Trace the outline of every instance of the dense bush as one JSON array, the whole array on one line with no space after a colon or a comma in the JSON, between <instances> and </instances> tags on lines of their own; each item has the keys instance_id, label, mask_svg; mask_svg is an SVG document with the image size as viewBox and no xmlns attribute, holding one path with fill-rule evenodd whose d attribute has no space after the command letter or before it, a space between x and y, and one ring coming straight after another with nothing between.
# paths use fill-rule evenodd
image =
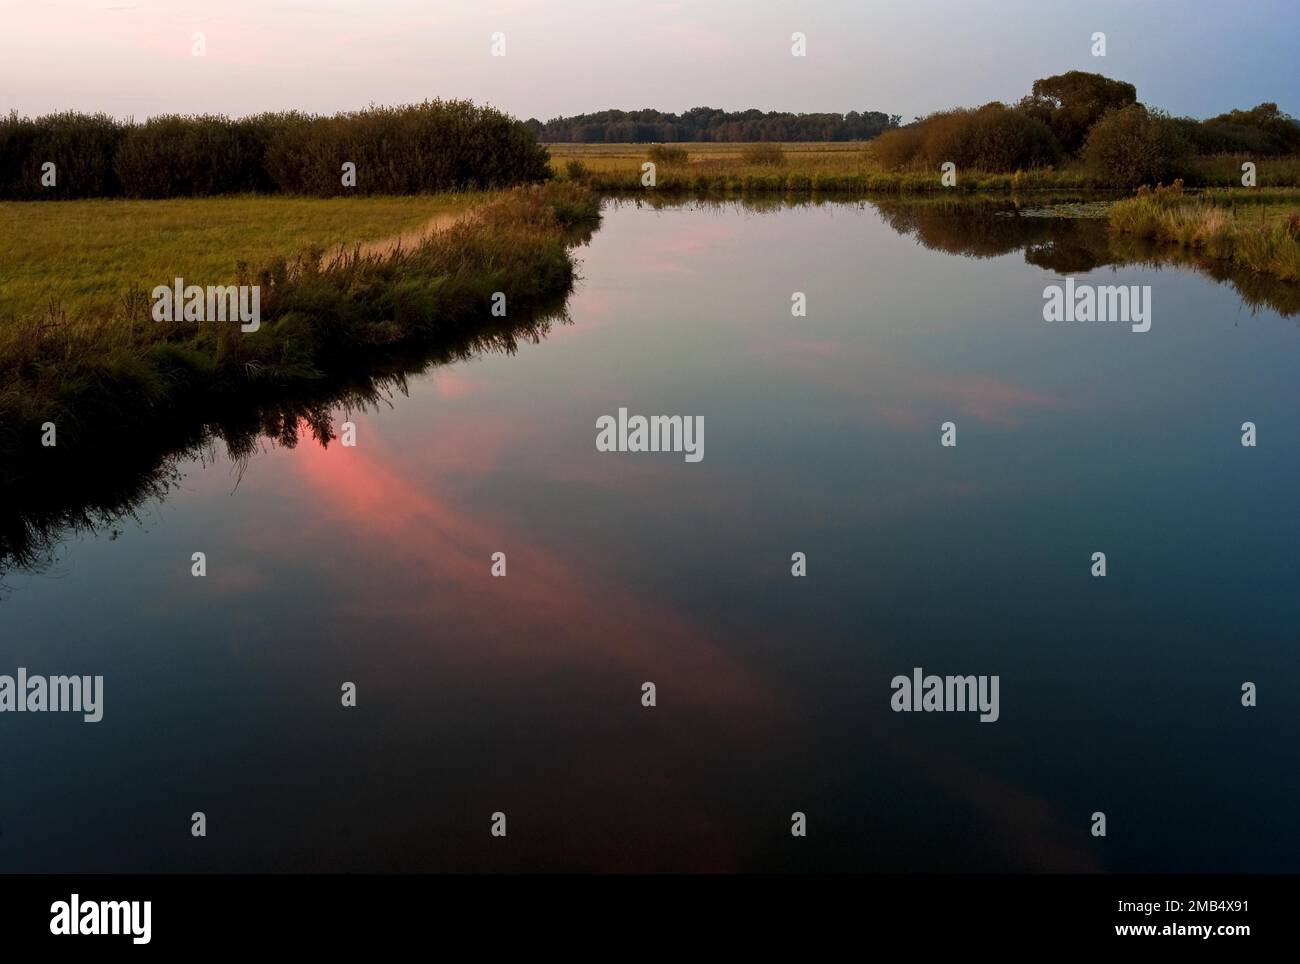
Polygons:
<instances>
[{"instance_id":1,"label":"dense bush","mask_svg":"<svg viewBox=\"0 0 1300 964\"><path fill-rule=\"evenodd\" d=\"M888 131L872 142L868 149L869 156L889 171L911 166L916 159L921 149L923 138L923 131L920 124L914 124L906 127Z\"/></svg>"},{"instance_id":2,"label":"dense bush","mask_svg":"<svg viewBox=\"0 0 1300 964\"><path fill-rule=\"evenodd\" d=\"M525 126L494 109L479 107L465 101L434 101L403 108L371 108L367 110L287 124L267 149L266 167L277 187L283 191L321 195L345 193L341 180L341 166L346 160L356 164L358 192L400 194L455 189L489 188L544 180L549 176L548 155Z\"/></svg>"},{"instance_id":3,"label":"dense bush","mask_svg":"<svg viewBox=\"0 0 1300 964\"><path fill-rule=\"evenodd\" d=\"M143 124L128 127L117 154L116 170L124 192L128 196L146 198L207 195L268 190L273 186L264 170L263 162L271 134L269 127L257 119L234 121L221 116L188 117L169 115L151 119Z\"/></svg>"},{"instance_id":4,"label":"dense bush","mask_svg":"<svg viewBox=\"0 0 1300 964\"><path fill-rule=\"evenodd\" d=\"M1084 150L1084 157L1088 166L1099 179L1110 186L1130 188L1145 184L1158 184L1182 177L1187 173L1192 147L1180 132L1178 124L1163 114L1148 110L1139 103L1107 114L1091 128Z\"/></svg>"},{"instance_id":5,"label":"dense bush","mask_svg":"<svg viewBox=\"0 0 1300 964\"><path fill-rule=\"evenodd\" d=\"M165 197L265 191L326 195L355 192L397 194L498 187L548 179L548 154L527 127L496 110L467 102L435 100L407 107L370 109L332 116L311 116L297 113L265 114L238 120L220 116L160 116L140 124L120 123L102 115L56 114L29 120L14 114L0 120L0 197L23 199L96 196ZM43 188L40 183L41 165L48 160L57 164L57 188ZM356 187L343 185L343 164L356 164Z\"/></svg>"},{"instance_id":6,"label":"dense bush","mask_svg":"<svg viewBox=\"0 0 1300 964\"><path fill-rule=\"evenodd\" d=\"M1200 123L1196 132L1192 136L1200 153L1250 153L1260 155L1276 155L1300 152L1300 123L1280 110L1275 103L1264 103L1248 110L1236 109Z\"/></svg>"},{"instance_id":7,"label":"dense bush","mask_svg":"<svg viewBox=\"0 0 1300 964\"><path fill-rule=\"evenodd\" d=\"M1190 118L1172 119L1137 104L1135 86L1097 74L1073 71L1033 82L1032 93L1011 109L996 103L975 110L961 109L935 113L904 128L886 131L867 148L871 156L886 169L930 169L951 160L960 168L1005 171L1052 164L1086 151L1090 137L1103 118L1109 118L1110 131L1103 130L1092 152L1092 170L1105 182L1119 187L1186 174L1183 161L1188 153L1275 156L1300 152L1300 123L1268 102L1247 110L1235 110L1201 122ZM1123 129L1136 139L1126 145L1117 134Z\"/></svg>"},{"instance_id":8,"label":"dense bush","mask_svg":"<svg viewBox=\"0 0 1300 964\"><path fill-rule=\"evenodd\" d=\"M934 167L951 160L961 169L1003 171L1037 167L1054 162L1061 152L1056 140L1044 123L998 103L992 103L975 110L952 111L934 116L926 126L922 149L926 160Z\"/></svg>"},{"instance_id":9,"label":"dense bush","mask_svg":"<svg viewBox=\"0 0 1300 964\"><path fill-rule=\"evenodd\" d=\"M914 126L885 134L871 146L875 157L885 168L918 167L937 169L941 164L951 161L961 170L1009 171L1039 167L1055 163L1061 152L1057 141L1045 124L1021 112L995 102L975 110L952 110L931 115Z\"/></svg>"},{"instance_id":10,"label":"dense bush","mask_svg":"<svg viewBox=\"0 0 1300 964\"><path fill-rule=\"evenodd\" d=\"M107 196L121 194L121 187L114 168L114 159L126 132L126 126L103 114L87 115L68 112L49 115L34 120L20 117L14 112L0 119L0 197L20 199ZM55 163L55 185L51 187L42 186L42 164Z\"/></svg>"}]
</instances>

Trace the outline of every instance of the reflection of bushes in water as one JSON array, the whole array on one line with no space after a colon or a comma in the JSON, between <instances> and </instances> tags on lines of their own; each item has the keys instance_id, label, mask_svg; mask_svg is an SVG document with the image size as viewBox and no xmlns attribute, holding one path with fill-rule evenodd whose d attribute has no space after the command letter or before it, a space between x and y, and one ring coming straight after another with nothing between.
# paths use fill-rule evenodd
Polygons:
<instances>
[{"instance_id":1,"label":"reflection of bushes in water","mask_svg":"<svg viewBox=\"0 0 1300 964\"><path fill-rule=\"evenodd\" d=\"M1221 282L1231 284L1251 308L1270 308L1288 317L1300 311L1300 285L1287 284L1174 248L1113 234L1102 217L1041 217L1047 207L1101 208L1096 194L1061 193L1033 195L1032 201L993 197L977 199L937 197L853 201L858 207L870 205L894 231L914 237L928 248L966 257L991 258L1023 251L1026 262L1059 275L1082 273L1101 267L1135 265L1157 267L1174 264L1193 268ZM679 197L641 193L624 195L606 202L615 207L626 204L653 208L740 209L761 213L790 208L847 203L837 197L770 194L707 197L685 200Z\"/></svg>"},{"instance_id":2,"label":"reflection of bushes in water","mask_svg":"<svg viewBox=\"0 0 1300 964\"><path fill-rule=\"evenodd\" d=\"M834 195L790 195L778 193L734 194L706 195L690 198L681 195L646 192L624 192L607 196L606 202L612 210L627 206L657 210L683 209L720 211L735 210L750 212L769 213L777 210L832 205L840 208L850 204L859 207L866 206L866 201L851 202Z\"/></svg>"},{"instance_id":3,"label":"reflection of bushes in water","mask_svg":"<svg viewBox=\"0 0 1300 964\"><path fill-rule=\"evenodd\" d=\"M1058 221L1053 223L1055 230L1050 238L1025 245L1025 262L1059 274L1072 274L1090 271L1100 266L1113 263L1107 230L1102 222L1074 221Z\"/></svg>"},{"instance_id":4,"label":"reflection of bushes in water","mask_svg":"<svg viewBox=\"0 0 1300 964\"><path fill-rule=\"evenodd\" d=\"M1110 232L1104 220L1027 217L1017 215L1015 204L1006 201L968 202L890 201L870 201L880 212L884 221L898 233L911 235L928 248L968 257L987 258L1023 251L1026 262L1057 274L1083 273L1103 266L1190 267L1234 288L1243 301L1253 309L1269 308L1287 317L1300 313L1300 286L1257 274L1185 249Z\"/></svg>"},{"instance_id":5,"label":"reflection of bushes in water","mask_svg":"<svg viewBox=\"0 0 1300 964\"><path fill-rule=\"evenodd\" d=\"M123 431L88 439L81 446L57 445L19 464L5 463L5 501L0 514L0 579L6 571L36 571L52 566L58 544L71 534L102 531L132 520L145 502L162 500L181 482L183 465L197 458L215 462L221 446L242 475L243 466L267 444L293 449L306 437L325 447L337 438L335 426L357 414L390 405L395 394L407 394L407 379L439 366L491 353L515 354L521 342L541 342L556 320L567 322L562 294L548 308L509 323L499 319L495 326L358 361L355 369L300 386L291 396L247 395L226 399L211 408L162 413L148 431Z\"/></svg>"},{"instance_id":6,"label":"reflection of bushes in water","mask_svg":"<svg viewBox=\"0 0 1300 964\"><path fill-rule=\"evenodd\" d=\"M90 532L111 528L128 519L135 519L135 509L147 500L161 500L181 481L177 466L183 456L168 457L141 472L127 453L116 451L97 464L67 468L76 474L60 473L6 489L5 505L0 513L0 581L6 572L19 569L37 572L53 565L57 544L66 533ZM198 449L185 451L184 458L198 454Z\"/></svg>"},{"instance_id":7,"label":"reflection of bushes in water","mask_svg":"<svg viewBox=\"0 0 1300 964\"><path fill-rule=\"evenodd\" d=\"M990 258L1032 248L1038 257L1060 257L1064 263L1083 263L1080 257L1096 248L1095 241L1082 242L1081 238L1090 234L1088 228L1081 228L1086 222L1075 220L1017 216L1018 205L1012 201L993 200L972 202L952 201L915 202L891 201L871 201L887 225L899 233L912 235L926 247L967 257ZM1071 256L1065 255L1070 249L1079 249ZM1104 229L1098 222L1098 231L1104 236Z\"/></svg>"},{"instance_id":8,"label":"reflection of bushes in water","mask_svg":"<svg viewBox=\"0 0 1300 964\"><path fill-rule=\"evenodd\" d=\"M1040 215L1048 206L1100 207L1097 193L1066 192L1032 195L1032 199L991 197L979 198L920 197L907 199L872 199L853 202L860 207L870 204L890 227L901 234L912 235L926 247L965 257L990 258L1023 251L1026 262L1057 274L1077 274L1105 266L1186 266L1232 286L1251 308L1270 308L1287 317L1300 312L1300 286L1281 282L1173 248L1112 234L1103 218L1025 216L1026 211ZM722 210L736 208L760 213L789 208L847 203L835 196L764 194L706 197L693 199L644 193L622 195L607 202L615 207L625 204L661 209L686 207ZM1290 195L1278 194L1274 197L1289 201Z\"/></svg>"},{"instance_id":9,"label":"reflection of bushes in water","mask_svg":"<svg viewBox=\"0 0 1300 964\"><path fill-rule=\"evenodd\" d=\"M1300 314L1300 285L1246 270L1227 261L1215 259L1194 250L1161 243L1148 239L1111 233L1109 240L1114 264L1158 268L1172 265L1192 269L1234 289L1239 298L1254 311L1268 308L1288 318Z\"/></svg>"}]
</instances>

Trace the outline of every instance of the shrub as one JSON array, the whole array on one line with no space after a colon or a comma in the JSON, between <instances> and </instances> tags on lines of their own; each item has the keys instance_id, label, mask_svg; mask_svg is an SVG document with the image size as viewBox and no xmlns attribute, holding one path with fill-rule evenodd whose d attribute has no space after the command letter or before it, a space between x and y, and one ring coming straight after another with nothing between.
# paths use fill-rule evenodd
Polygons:
<instances>
[{"instance_id":1,"label":"shrub","mask_svg":"<svg viewBox=\"0 0 1300 964\"><path fill-rule=\"evenodd\" d=\"M548 154L527 127L492 108L477 107L468 101L432 101L400 108L379 107L330 117L293 118L273 137L266 155L266 169L279 190L306 194L376 193L399 194L500 187L516 183L544 181L550 176ZM341 165L349 161L356 165L356 188L344 188L341 182Z\"/></svg>"},{"instance_id":2,"label":"shrub","mask_svg":"<svg viewBox=\"0 0 1300 964\"><path fill-rule=\"evenodd\" d=\"M1203 152L1244 152L1273 155L1294 153L1300 150L1300 122L1278 109L1277 103L1262 103L1248 110L1237 109L1202 122L1198 126L1197 147Z\"/></svg>"},{"instance_id":3,"label":"shrub","mask_svg":"<svg viewBox=\"0 0 1300 964\"><path fill-rule=\"evenodd\" d=\"M87 115L68 112L49 115L34 120L12 113L0 120L0 196L19 199L66 198L117 195L121 189L112 163L126 130L125 126L104 114ZM55 164L55 186L42 186L43 166L47 161Z\"/></svg>"},{"instance_id":4,"label":"shrub","mask_svg":"<svg viewBox=\"0 0 1300 964\"><path fill-rule=\"evenodd\" d=\"M588 170L581 160L575 159L570 159L566 164L566 172L569 179L573 181L583 181L588 175Z\"/></svg>"},{"instance_id":5,"label":"shrub","mask_svg":"<svg viewBox=\"0 0 1300 964\"><path fill-rule=\"evenodd\" d=\"M139 124L121 124L103 115L58 114L29 119L13 114L0 120L0 197L25 198L128 196L153 198L273 190L303 194L380 193L399 194L498 187L549 179L549 156L528 127L495 110L463 101L431 101L406 107L378 108L320 118L297 113L267 114L236 120L221 116L161 116ZM41 165L48 160L57 164L57 190L40 187ZM342 164L356 163L357 185L345 188L342 183Z\"/></svg>"},{"instance_id":6,"label":"shrub","mask_svg":"<svg viewBox=\"0 0 1300 964\"><path fill-rule=\"evenodd\" d=\"M745 163L753 165L768 165L779 166L785 163L785 153L779 145L774 143L757 143L747 146L742 152L742 158Z\"/></svg>"},{"instance_id":7,"label":"shrub","mask_svg":"<svg viewBox=\"0 0 1300 964\"><path fill-rule=\"evenodd\" d=\"M992 103L976 110L957 110L935 115L925 124L922 153L929 167L935 167L949 160L967 170L1007 171L1053 163L1061 152L1052 134L1042 122L997 103Z\"/></svg>"},{"instance_id":8,"label":"shrub","mask_svg":"<svg viewBox=\"0 0 1300 964\"><path fill-rule=\"evenodd\" d=\"M913 165L933 169L949 160L966 170L1009 171L1056 163L1062 150L1045 123L995 101L975 110L951 110L930 115L913 127L885 133L873 143L873 154L887 169Z\"/></svg>"},{"instance_id":9,"label":"shrub","mask_svg":"<svg viewBox=\"0 0 1300 964\"><path fill-rule=\"evenodd\" d=\"M685 165L689 159L688 153L684 148L672 147L658 144L651 147L648 152L649 159L658 165L665 166Z\"/></svg>"},{"instance_id":10,"label":"shrub","mask_svg":"<svg viewBox=\"0 0 1300 964\"><path fill-rule=\"evenodd\" d=\"M209 195L265 190L270 180L263 176L262 165L268 137L256 120L234 121L222 116L204 116L190 117L172 115L153 118L141 125L129 127L118 151L115 166L124 193L131 197L154 198Z\"/></svg>"},{"instance_id":11,"label":"shrub","mask_svg":"<svg viewBox=\"0 0 1300 964\"><path fill-rule=\"evenodd\" d=\"M1139 103L1109 113L1093 126L1084 149L1084 157L1088 166L1101 181L1110 186L1128 188L1171 180L1185 175L1192 147L1180 134L1176 124L1164 115L1149 111Z\"/></svg>"},{"instance_id":12,"label":"shrub","mask_svg":"<svg viewBox=\"0 0 1300 964\"><path fill-rule=\"evenodd\" d=\"M889 131L881 135L872 142L869 149L870 156L886 170L897 170L912 163L920 151L923 135L920 125L914 125Z\"/></svg>"}]
</instances>

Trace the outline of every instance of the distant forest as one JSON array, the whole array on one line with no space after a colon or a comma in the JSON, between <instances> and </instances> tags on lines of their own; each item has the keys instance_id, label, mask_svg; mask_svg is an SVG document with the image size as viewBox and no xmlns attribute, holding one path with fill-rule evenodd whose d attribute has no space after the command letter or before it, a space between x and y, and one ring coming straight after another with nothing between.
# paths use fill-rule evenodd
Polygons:
<instances>
[{"instance_id":1,"label":"distant forest","mask_svg":"<svg viewBox=\"0 0 1300 964\"><path fill-rule=\"evenodd\" d=\"M651 109L632 111L610 110L543 121L530 119L524 123L544 142L604 143L669 142L842 141L871 139L900 125L900 116L875 111L840 113L811 113L763 112L756 109L734 112L698 106L680 115Z\"/></svg>"}]
</instances>

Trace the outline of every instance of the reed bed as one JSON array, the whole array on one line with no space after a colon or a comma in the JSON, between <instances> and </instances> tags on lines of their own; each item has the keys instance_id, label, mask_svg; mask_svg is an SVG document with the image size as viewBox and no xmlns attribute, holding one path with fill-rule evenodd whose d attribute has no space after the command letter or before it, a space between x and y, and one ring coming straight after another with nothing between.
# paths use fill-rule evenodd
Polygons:
<instances>
[{"instance_id":1,"label":"reed bed","mask_svg":"<svg viewBox=\"0 0 1300 964\"><path fill-rule=\"evenodd\" d=\"M1300 210L1295 203L1295 192L1276 192L1271 207L1258 200L1236 207L1236 196L1253 192L1209 192L1196 196L1185 194L1178 183L1172 187L1140 191L1136 197L1119 201L1109 209L1109 223L1111 231L1166 244L1176 245L1217 260L1227 261L1247 270L1291 282L1300 282Z\"/></svg>"}]
</instances>

